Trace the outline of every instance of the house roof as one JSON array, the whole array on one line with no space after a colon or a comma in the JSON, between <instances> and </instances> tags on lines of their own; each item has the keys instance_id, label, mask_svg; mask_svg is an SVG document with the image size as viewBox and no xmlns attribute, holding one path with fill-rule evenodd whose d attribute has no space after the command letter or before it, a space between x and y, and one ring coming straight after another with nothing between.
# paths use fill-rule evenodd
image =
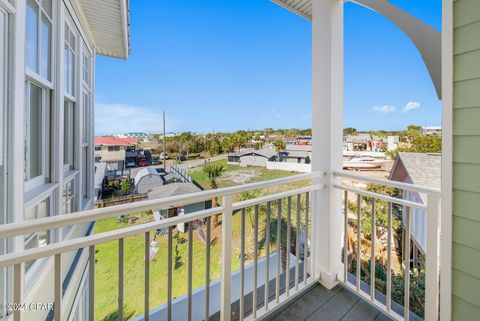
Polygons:
<instances>
[{"instance_id":1,"label":"house roof","mask_svg":"<svg viewBox=\"0 0 480 321\"><path fill-rule=\"evenodd\" d=\"M97 54L107 56L118 58L127 59L130 51L130 41L129 0L76 0L71 2L79 14L80 18L88 35L93 42Z\"/></svg>"},{"instance_id":2,"label":"house roof","mask_svg":"<svg viewBox=\"0 0 480 321\"><path fill-rule=\"evenodd\" d=\"M243 156L251 154L256 154L263 157L270 158L278 154L277 153L275 150L268 148L262 148L264 149L257 150L251 149L247 149L239 153L231 153L227 156L233 157L231 156Z\"/></svg>"},{"instance_id":3,"label":"house roof","mask_svg":"<svg viewBox=\"0 0 480 321\"><path fill-rule=\"evenodd\" d=\"M150 175L157 176L161 179L160 175L155 168L147 167L146 167L137 172L137 173L134 180L134 185L137 186L142 179L143 178Z\"/></svg>"},{"instance_id":4,"label":"house roof","mask_svg":"<svg viewBox=\"0 0 480 321\"><path fill-rule=\"evenodd\" d=\"M95 145L103 145L118 146L137 145L138 141L136 138L122 138L106 136L98 136L100 137L95 137Z\"/></svg>"},{"instance_id":5,"label":"house roof","mask_svg":"<svg viewBox=\"0 0 480 321\"><path fill-rule=\"evenodd\" d=\"M273 2L278 4L295 13L309 20L311 20L312 16L312 5L311 0L272 0Z\"/></svg>"},{"instance_id":6,"label":"house roof","mask_svg":"<svg viewBox=\"0 0 480 321\"><path fill-rule=\"evenodd\" d=\"M182 181L177 183L172 183L153 188L152 190L148 192L148 199L157 199L172 196L187 194L192 193L199 192L202 190L194 184L189 182L183 183Z\"/></svg>"},{"instance_id":7,"label":"house roof","mask_svg":"<svg viewBox=\"0 0 480 321\"><path fill-rule=\"evenodd\" d=\"M441 188L441 154L435 153L411 153L399 152L390 173L390 180L403 182L436 188ZM425 194L421 193L419 195L423 203L427 204L427 198Z\"/></svg>"}]
</instances>

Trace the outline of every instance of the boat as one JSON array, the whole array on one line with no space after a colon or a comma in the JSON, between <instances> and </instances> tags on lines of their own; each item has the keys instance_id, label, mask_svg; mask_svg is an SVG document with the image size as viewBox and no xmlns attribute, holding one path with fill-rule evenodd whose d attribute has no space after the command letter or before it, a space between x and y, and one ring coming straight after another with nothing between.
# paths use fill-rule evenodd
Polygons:
<instances>
[{"instance_id":1,"label":"boat","mask_svg":"<svg viewBox=\"0 0 480 321\"><path fill-rule=\"evenodd\" d=\"M347 161L343 161L343 169L362 170L372 170L379 169L384 165L386 161L373 158L374 157L355 157Z\"/></svg>"}]
</instances>

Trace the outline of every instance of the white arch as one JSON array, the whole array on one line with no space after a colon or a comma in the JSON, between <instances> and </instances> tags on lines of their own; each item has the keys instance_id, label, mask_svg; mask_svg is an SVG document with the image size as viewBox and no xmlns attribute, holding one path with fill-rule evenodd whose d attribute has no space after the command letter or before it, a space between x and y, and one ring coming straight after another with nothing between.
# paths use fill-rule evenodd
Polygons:
<instances>
[{"instance_id":1,"label":"white arch","mask_svg":"<svg viewBox=\"0 0 480 321\"><path fill-rule=\"evenodd\" d=\"M441 33L422 21L396 6L385 0L351 0L351 1L368 8L383 15L393 23L409 37L419 51L426 66L439 98L442 99L442 72L441 67L442 63L441 50Z\"/></svg>"}]
</instances>

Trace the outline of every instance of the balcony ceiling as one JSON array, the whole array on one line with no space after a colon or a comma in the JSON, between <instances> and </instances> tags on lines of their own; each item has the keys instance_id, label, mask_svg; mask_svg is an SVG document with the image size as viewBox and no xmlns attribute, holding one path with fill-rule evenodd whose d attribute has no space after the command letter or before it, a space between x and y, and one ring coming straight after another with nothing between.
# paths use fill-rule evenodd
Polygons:
<instances>
[{"instance_id":1,"label":"balcony ceiling","mask_svg":"<svg viewBox=\"0 0 480 321\"><path fill-rule=\"evenodd\" d=\"M77 4L80 6L83 20L85 20L87 32L94 42L96 53L100 55L108 56L118 58L127 59L130 51L130 37L129 14L129 0L77 0Z\"/></svg>"},{"instance_id":2,"label":"balcony ceiling","mask_svg":"<svg viewBox=\"0 0 480 321\"><path fill-rule=\"evenodd\" d=\"M312 14L312 7L311 0L272 0L272 1L301 16L309 20L311 20Z\"/></svg>"}]
</instances>

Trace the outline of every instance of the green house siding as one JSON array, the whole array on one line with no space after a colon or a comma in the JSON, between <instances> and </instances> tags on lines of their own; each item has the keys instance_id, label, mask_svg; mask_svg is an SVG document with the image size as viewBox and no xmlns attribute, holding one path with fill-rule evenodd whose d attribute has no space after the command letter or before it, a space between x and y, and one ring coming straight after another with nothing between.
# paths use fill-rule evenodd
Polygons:
<instances>
[{"instance_id":1,"label":"green house siding","mask_svg":"<svg viewBox=\"0 0 480 321\"><path fill-rule=\"evenodd\" d=\"M480 248L480 103L480 0L456 0L454 4L454 59L453 136L453 232L452 275L452 320L476 320L480 314Z\"/></svg>"}]
</instances>

